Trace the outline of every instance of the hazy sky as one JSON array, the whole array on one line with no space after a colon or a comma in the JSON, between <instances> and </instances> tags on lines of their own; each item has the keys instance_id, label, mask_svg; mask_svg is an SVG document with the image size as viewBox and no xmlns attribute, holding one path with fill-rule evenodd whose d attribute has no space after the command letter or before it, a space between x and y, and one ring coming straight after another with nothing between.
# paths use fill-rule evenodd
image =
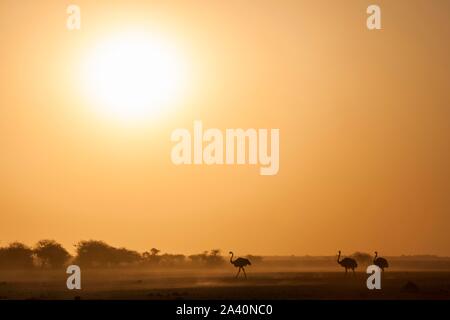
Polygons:
<instances>
[{"instance_id":1,"label":"hazy sky","mask_svg":"<svg viewBox=\"0 0 450 320\"><path fill-rule=\"evenodd\" d=\"M193 253L214 248L232 249L239 254L290 254L333 255L340 249L345 255L357 250L384 254L431 254L450 255L450 14L449 0L415 1L377 1L382 11L382 31L369 31L366 27L366 9L373 1L94 1L25 1L1 0L0 8L0 246L16 240L31 244L43 238L54 238L70 249L77 240L100 239L112 244L143 251L155 246L165 252ZM186 84L183 92L163 116L146 118L136 125L126 125L93 111L96 103L84 94L81 70L96 44L127 29L157 34L174 48L186 65ZM201 120L206 128L280 128L280 172L274 176L260 176L258 166L174 166L170 159L172 130L182 127L192 130L193 120ZM70 2L81 6L81 31L66 30L66 7Z\"/></svg>"}]
</instances>

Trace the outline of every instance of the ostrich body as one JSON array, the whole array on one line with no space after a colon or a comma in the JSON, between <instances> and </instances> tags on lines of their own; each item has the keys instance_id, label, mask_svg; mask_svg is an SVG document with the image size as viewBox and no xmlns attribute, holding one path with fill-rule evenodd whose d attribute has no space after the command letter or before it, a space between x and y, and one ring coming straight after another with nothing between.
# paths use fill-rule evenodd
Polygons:
<instances>
[{"instance_id":1,"label":"ostrich body","mask_svg":"<svg viewBox=\"0 0 450 320\"><path fill-rule=\"evenodd\" d=\"M373 264L377 266L384 272L384 268L388 268L389 266L389 265L386 259L381 257L378 257L378 253L379 252L375 251L375 258L374 256Z\"/></svg>"},{"instance_id":2,"label":"ostrich body","mask_svg":"<svg viewBox=\"0 0 450 320\"><path fill-rule=\"evenodd\" d=\"M341 260L340 261L341 251L339 251L338 254L337 262L343 267L345 268L345 272L347 275L348 269L350 269L354 272L352 273L355 274L355 268L357 268L357 264L356 260L347 257Z\"/></svg>"},{"instance_id":3,"label":"ostrich body","mask_svg":"<svg viewBox=\"0 0 450 320\"><path fill-rule=\"evenodd\" d=\"M248 265L251 265L251 263L248 259L240 257L234 260L233 259L234 253L230 251L229 254L231 255L230 259L230 263L234 265L237 268L239 268L237 275L236 273L236 278L238 277L241 270L243 271L245 278L247 278L244 267Z\"/></svg>"}]
</instances>

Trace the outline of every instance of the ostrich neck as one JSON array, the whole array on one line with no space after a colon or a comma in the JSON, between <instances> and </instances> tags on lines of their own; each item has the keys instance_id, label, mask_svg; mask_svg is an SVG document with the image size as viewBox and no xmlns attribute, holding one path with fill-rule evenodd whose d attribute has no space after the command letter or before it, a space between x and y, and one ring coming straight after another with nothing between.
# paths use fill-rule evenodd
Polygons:
<instances>
[{"instance_id":1,"label":"ostrich neck","mask_svg":"<svg viewBox=\"0 0 450 320\"><path fill-rule=\"evenodd\" d=\"M233 263L233 259L232 261L234 254L235 253L231 253L230 262L231 263Z\"/></svg>"},{"instance_id":2,"label":"ostrich neck","mask_svg":"<svg viewBox=\"0 0 450 320\"><path fill-rule=\"evenodd\" d=\"M340 258L341 254L339 252L338 256L337 261L340 265L341 261L340 263Z\"/></svg>"}]
</instances>

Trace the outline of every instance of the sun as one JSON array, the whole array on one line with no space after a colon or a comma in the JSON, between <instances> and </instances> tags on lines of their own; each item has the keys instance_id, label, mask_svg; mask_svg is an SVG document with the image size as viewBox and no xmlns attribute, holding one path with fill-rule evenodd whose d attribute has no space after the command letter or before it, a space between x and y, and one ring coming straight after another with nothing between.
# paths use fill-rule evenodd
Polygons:
<instances>
[{"instance_id":1,"label":"sun","mask_svg":"<svg viewBox=\"0 0 450 320\"><path fill-rule=\"evenodd\" d=\"M115 35L97 43L87 57L83 69L82 81L87 95L96 112L103 116L127 123L133 123L145 121L155 118L170 109L181 97L185 80L185 66L177 48L171 43L160 36L138 32L128 32Z\"/></svg>"}]
</instances>

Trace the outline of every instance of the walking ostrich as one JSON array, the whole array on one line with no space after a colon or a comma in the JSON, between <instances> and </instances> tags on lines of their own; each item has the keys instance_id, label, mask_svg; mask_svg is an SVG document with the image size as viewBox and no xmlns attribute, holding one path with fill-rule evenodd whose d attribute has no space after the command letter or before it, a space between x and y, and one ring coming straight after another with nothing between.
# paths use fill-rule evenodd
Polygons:
<instances>
[{"instance_id":1,"label":"walking ostrich","mask_svg":"<svg viewBox=\"0 0 450 320\"><path fill-rule=\"evenodd\" d=\"M234 260L233 259L234 254L231 250L229 253L231 255L230 259L230 263L234 265L237 268L239 268L237 275L236 273L236 278L238 277L241 270L241 268L243 272L246 279L247 278L244 267L248 265L251 265L251 263L248 259L240 257Z\"/></svg>"},{"instance_id":2,"label":"walking ostrich","mask_svg":"<svg viewBox=\"0 0 450 320\"><path fill-rule=\"evenodd\" d=\"M338 254L337 262L343 267L345 268L345 273L347 274L348 269L350 269L354 272L352 273L355 274L355 268L357 267L357 263L356 260L347 257L341 260L340 261L341 251L339 251Z\"/></svg>"},{"instance_id":3,"label":"walking ostrich","mask_svg":"<svg viewBox=\"0 0 450 320\"><path fill-rule=\"evenodd\" d=\"M379 252L375 251L375 256L373 262L373 264L377 266L384 272L384 268L388 268L389 266L388 262L385 258L379 257L378 258L378 253Z\"/></svg>"}]
</instances>

